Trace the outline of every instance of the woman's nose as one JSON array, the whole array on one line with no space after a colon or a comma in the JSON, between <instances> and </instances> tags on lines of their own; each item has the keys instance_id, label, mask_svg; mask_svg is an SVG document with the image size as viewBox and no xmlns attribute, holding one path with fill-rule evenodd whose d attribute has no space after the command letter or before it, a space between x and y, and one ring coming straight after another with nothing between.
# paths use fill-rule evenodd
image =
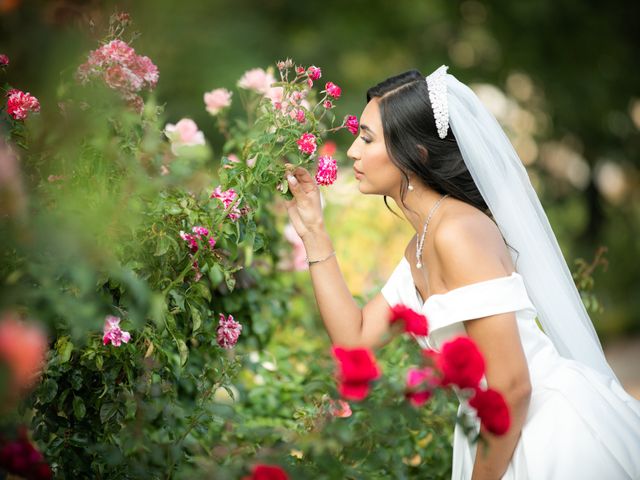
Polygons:
<instances>
[{"instance_id":1,"label":"woman's nose","mask_svg":"<svg viewBox=\"0 0 640 480\"><path fill-rule=\"evenodd\" d=\"M347 157L351 160L356 162L359 158L359 152L356 146L356 142L354 141L350 147L347 152Z\"/></svg>"}]
</instances>

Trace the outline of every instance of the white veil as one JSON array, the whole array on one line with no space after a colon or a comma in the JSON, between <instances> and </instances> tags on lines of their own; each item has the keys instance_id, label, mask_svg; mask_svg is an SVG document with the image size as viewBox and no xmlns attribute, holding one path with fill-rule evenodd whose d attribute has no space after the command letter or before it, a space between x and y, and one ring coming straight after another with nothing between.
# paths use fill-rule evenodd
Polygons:
<instances>
[{"instance_id":1,"label":"white veil","mask_svg":"<svg viewBox=\"0 0 640 480\"><path fill-rule=\"evenodd\" d=\"M617 382L617 378L606 361L598 338L548 220L526 171L507 136L493 115L487 110L473 91L449 73L443 76L446 85L446 100L448 107L449 123L468 169L507 243L517 251L512 254L517 271L523 278L528 293L538 313L538 319L544 330L562 356L586 364Z\"/></svg>"}]
</instances>

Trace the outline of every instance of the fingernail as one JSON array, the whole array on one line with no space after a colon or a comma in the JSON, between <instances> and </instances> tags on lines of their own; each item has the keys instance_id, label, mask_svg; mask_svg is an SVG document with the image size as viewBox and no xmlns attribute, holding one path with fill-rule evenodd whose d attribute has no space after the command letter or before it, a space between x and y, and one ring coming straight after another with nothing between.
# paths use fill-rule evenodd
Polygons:
<instances>
[{"instance_id":1,"label":"fingernail","mask_svg":"<svg viewBox=\"0 0 640 480\"><path fill-rule=\"evenodd\" d=\"M294 176L290 175L286 177L287 178L290 184L294 186L297 185L298 181L297 180Z\"/></svg>"}]
</instances>

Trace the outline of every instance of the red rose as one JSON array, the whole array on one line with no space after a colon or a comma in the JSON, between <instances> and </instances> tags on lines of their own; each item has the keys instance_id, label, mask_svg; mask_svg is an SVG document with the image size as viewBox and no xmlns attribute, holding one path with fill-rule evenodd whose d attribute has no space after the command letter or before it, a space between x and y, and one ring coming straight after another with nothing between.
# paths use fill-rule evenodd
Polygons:
<instances>
[{"instance_id":1,"label":"red rose","mask_svg":"<svg viewBox=\"0 0 640 480\"><path fill-rule=\"evenodd\" d=\"M286 472L280 467L276 465L272 465L258 464L253 467L251 476L246 476L241 480L288 480L288 476Z\"/></svg>"},{"instance_id":2,"label":"red rose","mask_svg":"<svg viewBox=\"0 0 640 480\"><path fill-rule=\"evenodd\" d=\"M482 424L488 431L497 435L502 435L508 431L510 424L510 416L509 409L502 395L497 391L490 388L486 390L476 390L475 396L469 402L470 406L476 409L478 417L480 418Z\"/></svg>"},{"instance_id":3,"label":"red rose","mask_svg":"<svg viewBox=\"0 0 640 480\"><path fill-rule=\"evenodd\" d=\"M476 345L470 338L464 336L460 336L451 341L445 343L442 347L441 353L436 358L436 363L442 372L443 376L442 385L456 384L461 388L476 387L484 374L485 366L483 357Z\"/></svg>"},{"instance_id":4,"label":"red rose","mask_svg":"<svg viewBox=\"0 0 640 480\"><path fill-rule=\"evenodd\" d=\"M332 82L327 82L325 86L325 89L328 95L336 99L340 97L341 93L341 88Z\"/></svg>"},{"instance_id":5,"label":"red rose","mask_svg":"<svg viewBox=\"0 0 640 480\"><path fill-rule=\"evenodd\" d=\"M338 363L338 388L340 393L344 398L352 400L361 400L366 397L370 389L370 382L380 377L381 372L376 363L375 358L372 352L365 348L347 349L339 347L333 347L332 352Z\"/></svg>"},{"instance_id":6,"label":"red rose","mask_svg":"<svg viewBox=\"0 0 640 480\"><path fill-rule=\"evenodd\" d=\"M408 333L412 333L416 335L424 336L428 336L428 323L427 318L423 315L402 304L398 304L390 309L390 322L393 324L398 321L402 321L404 324L404 331Z\"/></svg>"},{"instance_id":7,"label":"red rose","mask_svg":"<svg viewBox=\"0 0 640 480\"><path fill-rule=\"evenodd\" d=\"M434 388L439 385L439 380L434 369L430 367L426 367L421 369L415 368L410 368L407 373L407 380L406 382L407 390L405 394L406 398L410 401L413 406L418 407L424 404L431 398Z\"/></svg>"}]
</instances>

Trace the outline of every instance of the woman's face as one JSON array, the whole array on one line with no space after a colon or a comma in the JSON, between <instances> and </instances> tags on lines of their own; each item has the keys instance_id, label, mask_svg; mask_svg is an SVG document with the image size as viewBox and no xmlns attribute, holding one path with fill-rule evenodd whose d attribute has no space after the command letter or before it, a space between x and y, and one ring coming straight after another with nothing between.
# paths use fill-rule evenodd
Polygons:
<instances>
[{"instance_id":1,"label":"woman's face","mask_svg":"<svg viewBox=\"0 0 640 480\"><path fill-rule=\"evenodd\" d=\"M380 113L378 99L374 97L366 106L361 115L359 135L348 150L347 156L354 161L354 167L356 178L359 182L359 190L365 194L389 195L395 198L399 190L402 176L400 171L391 161L387 152Z\"/></svg>"}]
</instances>

